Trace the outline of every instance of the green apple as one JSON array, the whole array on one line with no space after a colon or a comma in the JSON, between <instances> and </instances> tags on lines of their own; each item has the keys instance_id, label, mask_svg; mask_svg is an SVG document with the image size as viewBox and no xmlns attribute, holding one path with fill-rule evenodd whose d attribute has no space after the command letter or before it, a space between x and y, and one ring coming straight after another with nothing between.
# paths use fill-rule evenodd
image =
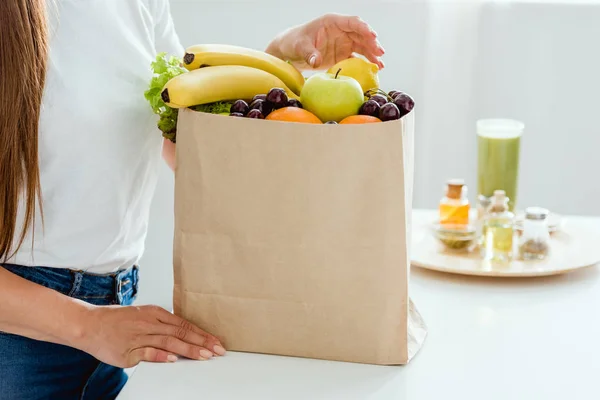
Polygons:
<instances>
[{"instance_id":1,"label":"green apple","mask_svg":"<svg viewBox=\"0 0 600 400\"><path fill-rule=\"evenodd\" d=\"M301 102L304 108L314 114L323 122L333 121L338 122L347 117L358 114L360 108L364 101L364 95L360 84L355 78L340 75L340 70L337 74L325 73L318 73L307 79L301 92Z\"/></svg>"}]
</instances>

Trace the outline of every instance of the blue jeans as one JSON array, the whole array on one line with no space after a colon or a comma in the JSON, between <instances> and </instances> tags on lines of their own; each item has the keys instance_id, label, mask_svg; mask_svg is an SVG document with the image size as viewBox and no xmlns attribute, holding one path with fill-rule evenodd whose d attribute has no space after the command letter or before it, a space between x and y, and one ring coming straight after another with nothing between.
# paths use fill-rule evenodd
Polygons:
<instances>
[{"instance_id":1,"label":"blue jeans","mask_svg":"<svg viewBox=\"0 0 600 400\"><path fill-rule=\"evenodd\" d=\"M75 400L96 400L115 399L127 380L127 375L122 369L102 363L89 354L76 349L61 345L39 341L16 335L0 332L0 400L40 400L44 399ZM122 272L106 275L96 275L73 270L9 265L1 265L7 270L30 281L57 291L65 295L97 305L129 305L134 301L138 288L138 267L133 267Z\"/></svg>"}]
</instances>

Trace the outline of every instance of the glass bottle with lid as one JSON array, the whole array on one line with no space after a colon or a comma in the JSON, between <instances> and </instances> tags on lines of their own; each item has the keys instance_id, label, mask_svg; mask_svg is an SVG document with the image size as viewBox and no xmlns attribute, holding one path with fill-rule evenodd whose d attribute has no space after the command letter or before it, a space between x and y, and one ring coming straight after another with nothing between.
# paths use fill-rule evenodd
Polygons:
<instances>
[{"instance_id":1,"label":"glass bottle with lid","mask_svg":"<svg viewBox=\"0 0 600 400\"><path fill-rule=\"evenodd\" d=\"M447 182L445 195L441 200L439 206L439 212L440 224L445 225L457 225L461 226L468 225L469 223L470 204L467 196L468 192L468 189L463 179L452 179Z\"/></svg>"},{"instance_id":2,"label":"glass bottle with lid","mask_svg":"<svg viewBox=\"0 0 600 400\"><path fill-rule=\"evenodd\" d=\"M509 211L509 199L503 190L496 190L492 199L488 214L485 219L484 224L483 256L487 260L506 262L512 260L513 250L513 240L514 232L513 228L514 220L514 214Z\"/></svg>"},{"instance_id":3,"label":"glass bottle with lid","mask_svg":"<svg viewBox=\"0 0 600 400\"><path fill-rule=\"evenodd\" d=\"M476 228L478 244L479 247L483 247L484 243L485 234L484 229L484 223L489 211L491 204L491 198L483 195L479 195L477 199L477 215Z\"/></svg>"},{"instance_id":4,"label":"glass bottle with lid","mask_svg":"<svg viewBox=\"0 0 600 400\"><path fill-rule=\"evenodd\" d=\"M547 219L549 214L549 210L539 207L530 207L525 210L525 218L523 222L523 232L519 242L519 254L520 258L527 261L544 259L548 254L550 246L550 235L547 224Z\"/></svg>"}]
</instances>

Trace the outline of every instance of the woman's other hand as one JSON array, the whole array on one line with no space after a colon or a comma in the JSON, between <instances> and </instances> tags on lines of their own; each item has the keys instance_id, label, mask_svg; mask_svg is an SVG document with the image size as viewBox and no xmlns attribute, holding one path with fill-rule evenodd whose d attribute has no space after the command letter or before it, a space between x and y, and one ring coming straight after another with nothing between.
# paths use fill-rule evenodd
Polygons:
<instances>
[{"instance_id":1,"label":"woman's other hand","mask_svg":"<svg viewBox=\"0 0 600 400\"><path fill-rule=\"evenodd\" d=\"M176 361L179 355L190 359L205 360L225 354L225 350L218 339L187 321L157 306L114 306L92 307L87 314L86 328L79 347L103 362L119 367L128 368L137 365L140 361L157 362L171 362Z\"/></svg>"},{"instance_id":2,"label":"woman's other hand","mask_svg":"<svg viewBox=\"0 0 600 400\"><path fill-rule=\"evenodd\" d=\"M354 53L363 55L382 69L384 65L380 58L385 52L378 40L375 31L364 21L358 17L336 14L327 14L321 17L302 25L291 28L279 35L267 48L267 52L279 58L291 61L297 68L327 69L342 60L352 57Z\"/></svg>"}]
</instances>

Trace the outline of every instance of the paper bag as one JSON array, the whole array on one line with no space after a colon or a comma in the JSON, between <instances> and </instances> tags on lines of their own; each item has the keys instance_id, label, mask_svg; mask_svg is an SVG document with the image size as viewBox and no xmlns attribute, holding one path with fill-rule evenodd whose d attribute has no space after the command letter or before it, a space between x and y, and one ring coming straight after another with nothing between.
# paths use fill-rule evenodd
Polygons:
<instances>
[{"instance_id":1,"label":"paper bag","mask_svg":"<svg viewBox=\"0 0 600 400\"><path fill-rule=\"evenodd\" d=\"M408 294L410 221L413 178L413 140L412 113L399 121L360 125L317 125L246 119L181 110L178 123L175 206L174 261L174 312L220 338L229 350L374 364L407 364L419 349L426 335L425 327Z\"/></svg>"}]
</instances>

